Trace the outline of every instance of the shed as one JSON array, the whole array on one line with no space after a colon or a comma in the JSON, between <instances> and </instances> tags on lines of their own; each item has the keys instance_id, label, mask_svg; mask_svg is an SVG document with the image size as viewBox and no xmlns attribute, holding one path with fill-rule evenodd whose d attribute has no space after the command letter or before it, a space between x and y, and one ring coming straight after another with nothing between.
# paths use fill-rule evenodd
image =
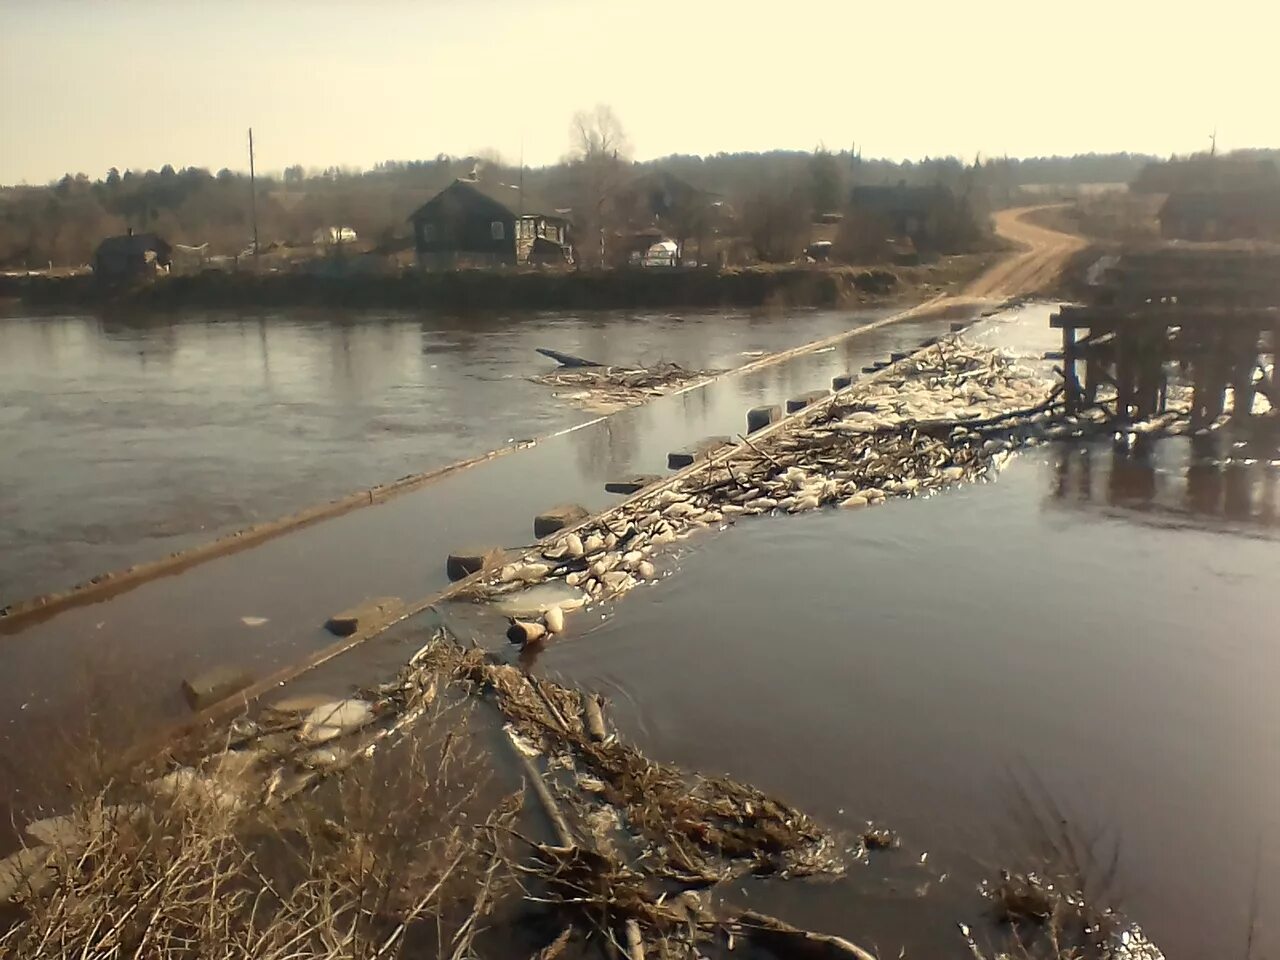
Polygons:
<instances>
[{"instance_id":1,"label":"shed","mask_svg":"<svg viewBox=\"0 0 1280 960\"><path fill-rule=\"evenodd\" d=\"M94 259L94 273L101 281L118 282L145 278L170 270L172 247L155 233L136 233L130 228L127 234L103 239L98 247Z\"/></svg>"}]
</instances>

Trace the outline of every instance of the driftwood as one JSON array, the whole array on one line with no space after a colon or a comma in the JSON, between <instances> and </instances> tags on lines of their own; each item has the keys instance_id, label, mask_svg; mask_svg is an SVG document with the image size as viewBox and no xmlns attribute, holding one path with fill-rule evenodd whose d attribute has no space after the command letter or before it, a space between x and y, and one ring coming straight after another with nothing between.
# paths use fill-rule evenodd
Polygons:
<instances>
[{"instance_id":1,"label":"driftwood","mask_svg":"<svg viewBox=\"0 0 1280 960\"><path fill-rule=\"evenodd\" d=\"M541 354L558 362L562 367L579 368L602 367L600 363L546 348L534 348Z\"/></svg>"},{"instance_id":2,"label":"driftwood","mask_svg":"<svg viewBox=\"0 0 1280 960\"><path fill-rule=\"evenodd\" d=\"M840 937L811 932L793 926L773 917L753 911L745 911L737 916L732 924L741 934L776 956L804 960L877 960L871 953Z\"/></svg>"},{"instance_id":3,"label":"driftwood","mask_svg":"<svg viewBox=\"0 0 1280 960\"><path fill-rule=\"evenodd\" d=\"M583 691L582 695L584 719L586 728L591 739L596 742L603 742L607 736L607 732L599 699L595 694Z\"/></svg>"}]
</instances>

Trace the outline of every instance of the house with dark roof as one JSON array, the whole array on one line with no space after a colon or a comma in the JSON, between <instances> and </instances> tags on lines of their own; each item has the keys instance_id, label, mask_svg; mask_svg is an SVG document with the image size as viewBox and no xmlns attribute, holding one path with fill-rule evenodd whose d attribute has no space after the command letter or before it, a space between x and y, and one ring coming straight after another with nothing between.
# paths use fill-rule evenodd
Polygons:
<instances>
[{"instance_id":1,"label":"house with dark roof","mask_svg":"<svg viewBox=\"0 0 1280 960\"><path fill-rule=\"evenodd\" d=\"M94 259L94 274L100 281L116 283L152 277L161 272L168 272L171 264L172 247L155 233L136 233L130 228L127 234L104 239L98 246Z\"/></svg>"},{"instance_id":2,"label":"house with dark roof","mask_svg":"<svg viewBox=\"0 0 1280 960\"><path fill-rule=\"evenodd\" d=\"M938 247L950 219L954 218L957 205L955 197L951 190L942 184L915 186L900 183L892 186L855 186L851 194L850 216L876 221L886 232L884 239L895 241L909 240L919 251Z\"/></svg>"},{"instance_id":3,"label":"house with dark roof","mask_svg":"<svg viewBox=\"0 0 1280 960\"><path fill-rule=\"evenodd\" d=\"M568 218L543 200L527 194L517 186L460 178L421 206L409 219L413 226L415 247L420 265L430 268L469 266L485 267L535 263L567 263L572 261Z\"/></svg>"},{"instance_id":4,"label":"house with dark roof","mask_svg":"<svg viewBox=\"0 0 1280 960\"><path fill-rule=\"evenodd\" d=\"M1241 190L1173 192L1167 197L1158 214L1162 238L1194 241L1210 241L1240 239L1280 240L1280 189L1270 187Z\"/></svg>"}]
</instances>

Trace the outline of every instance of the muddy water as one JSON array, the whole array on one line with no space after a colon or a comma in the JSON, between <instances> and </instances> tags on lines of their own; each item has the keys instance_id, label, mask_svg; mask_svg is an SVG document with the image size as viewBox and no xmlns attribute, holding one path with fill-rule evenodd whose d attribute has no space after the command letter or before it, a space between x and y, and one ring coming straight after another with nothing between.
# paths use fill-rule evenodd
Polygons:
<instances>
[{"instance_id":1,"label":"muddy water","mask_svg":"<svg viewBox=\"0 0 1280 960\"><path fill-rule=\"evenodd\" d=\"M1260 928L1255 957L1280 949L1280 702L1274 695L1280 680L1280 530L1275 525L1277 467L1254 449L1176 440L1117 454L1108 443L1041 448L1019 456L996 483L965 487L928 500L895 502L874 510L757 519L688 543L668 565L678 575L636 592L605 615L583 616L574 635L545 651L537 667L610 691L617 724L651 754L711 772L725 771L785 796L829 824L853 830L873 817L900 830L905 844L834 886L744 888L736 897L817 928L857 938L887 956L968 956L954 924L962 920L989 934L976 884L1002 867L1032 867L1038 851L1066 835L1082 846L1095 895L1123 907L1171 957L1244 956L1255 870L1259 879ZM1017 326L989 334L1023 342L1038 339ZM1114 880L1105 879L1112 856L1119 858Z\"/></svg>"},{"instance_id":2,"label":"muddy water","mask_svg":"<svg viewBox=\"0 0 1280 960\"><path fill-rule=\"evenodd\" d=\"M0 604L66 586L102 572L159 556L332 497L476 455L518 439L544 435L590 419L525 379L555 366L533 350L545 345L610 363L634 364L670 360L698 368L733 368L752 358L837 332L879 316L879 312L802 311L770 314L555 314L483 319L375 313L263 315L196 315L179 318L15 317L0 324Z\"/></svg>"},{"instance_id":3,"label":"muddy water","mask_svg":"<svg viewBox=\"0 0 1280 960\"><path fill-rule=\"evenodd\" d=\"M598 510L619 499L603 490L605 478L623 472L664 473L667 453L708 435L743 430L746 408L830 384L831 376L854 369L948 329L948 319L905 321L858 335L838 347L725 378L615 415L453 475L373 507L357 510L141 586L102 602L72 608L0 639L0 773L16 806L28 803L27 789L47 779L31 749L33 743L47 744L89 723L119 743L154 730L155 724L189 715L178 686L183 678L215 666L234 665L260 678L333 642L322 626L330 614L375 596L425 597L446 586L445 556L465 543L516 545L532 540L532 516L552 505L570 500Z\"/></svg>"}]
</instances>

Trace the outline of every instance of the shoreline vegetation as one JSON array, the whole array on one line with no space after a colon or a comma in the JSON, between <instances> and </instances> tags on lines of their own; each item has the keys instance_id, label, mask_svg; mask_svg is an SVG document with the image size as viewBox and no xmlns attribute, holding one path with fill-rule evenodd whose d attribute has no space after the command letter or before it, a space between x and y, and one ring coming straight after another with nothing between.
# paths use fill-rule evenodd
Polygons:
<instances>
[{"instance_id":1,"label":"shoreline vegetation","mask_svg":"<svg viewBox=\"0 0 1280 960\"><path fill-rule=\"evenodd\" d=\"M340 308L441 309L449 312L638 309L693 309L783 307L842 307L871 302L899 302L931 292L956 291L985 268L999 254L988 252L944 258L931 265L895 268L800 265L731 269L689 268L546 271L465 270L442 272L409 271L389 276L332 276L290 273L217 272L164 277L128 288L104 288L92 275L0 277L0 302L37 310L73 307L170 311L192 308L233 309L312 307Z\"/></svg>"}]
</instances>

